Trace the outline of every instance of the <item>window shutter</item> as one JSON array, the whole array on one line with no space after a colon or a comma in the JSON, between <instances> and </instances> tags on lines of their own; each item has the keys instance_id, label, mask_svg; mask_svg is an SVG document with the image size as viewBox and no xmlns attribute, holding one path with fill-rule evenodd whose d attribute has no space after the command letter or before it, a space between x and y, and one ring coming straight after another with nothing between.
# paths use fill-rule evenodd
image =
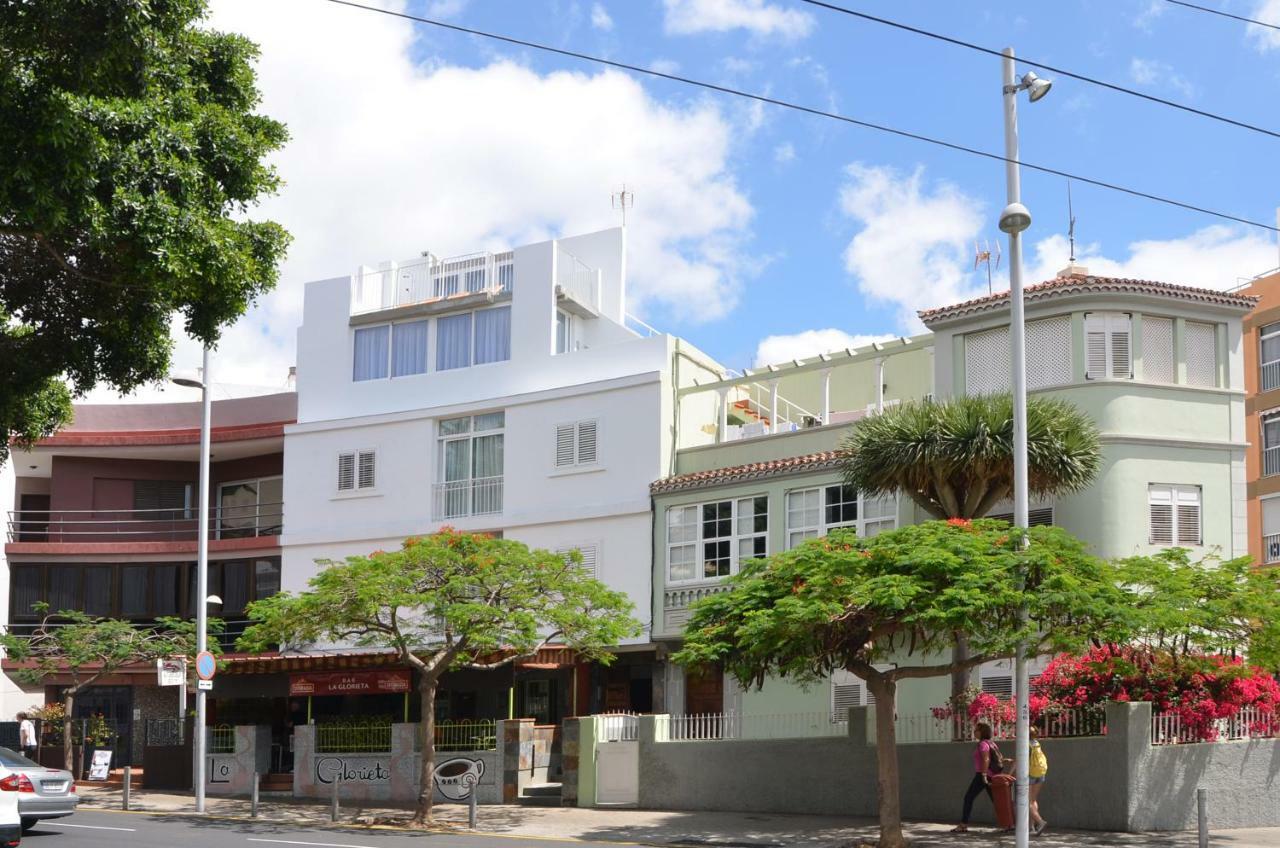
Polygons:
<instances>
[{"instance_id":1,"label":"window shutter","mask_svg":"<svg viewBox=\"0 0 1280 848\"><path fill-rule=\"evenodd\" d=\"M1012 676L1006 675L998 676L984 677L981 681L981 692L988 693L996 696L999 698L1012 698L1014 693L1013 680Z\"/></svg>"},{"instance_id":2,"label":"window shutter","mask_svg":"<svg viewBox=\"0 0 1280 848\"><path fill-rule=\"evenodd\" d=\"M561 425L556 427L556 456L555 463L556 467L572 466L575 461L575 428L573 424Z\"/></svg>"},{"instance_id":3,"label":"window shutter","mask_svg":"<svg viewBox=\"0 0 1280 848\"><path fill-rule=\"evenodd\" d=\"M1132 375L1130 344L1130 332L1129 319L1127 315L1111 315L1109 319L1109 326L1111 367L1110 371L1112 378L1129 379Z\"/></svg>"},{"instance_id":4,"label":"window shutter","mask_svg":"<svg viewBox=\"0 0 1280 848\"><path fill-rule=\"evenodd\" d=\"M1217 350L1215 325L1188 321L1185 325L1184 341L1186 360L1186 373L1188 385L1212 387L1217 385Z\"/></svg>"},{"instance_id":5,"label":"window shutter","mask_svg":"<svg viewBox=\"0 0 1280 848\"><path fill-rule=\"evenodd\" d=\"M1174 520L1173 513L1172 492L1169 487L1151 487L1149 494L1150 538L1151 544L1162 545L1172 545L1174 538L1173 526Z\"/></svg>"},{"instance_id":6,"label":"window shutter","mask_svg":"<svg viewBox=\"0 0 1280 848\"><path fill-rule=\"evenodd\" d=\"M1086 379L1103 379L1107 374L1106 345L1106 324L1104 316L1088 315L1085 320L1086 352Z\"/></svg>"},{"instance_id":7,"label":"window shutter","mask_svg":"<svg viewBox=\"0 0 1280 848\"><path fill-rule=\"evenodd\" d=\"M361 489L374 488L376 481L376 474L375 470L376 458L376 453L373 451L359 451L358 478L358 487Z\"/></svg>"},{"instance_id":8,"label":"window shutter","mask_svg":"<svg viewBox=\"0 0 1280 848\"><path fill-rule=\"evenodd\" d=\"M862 685L855 683L842 684L832 681L832 720L838 722L847 721L849 708L862 705Z\"/></svg>"},{"instance_id":9,"label":"window shutter","mask_svg":"<svg viewBox=\"0 0 1280 848\"><path fill-rule=\"evenodd\" d=\"M1181 487L1176 490L1177 504L1176 526L1177 543L1181 545L1196 546L1202 544L1201 531L1201 514L1200 489L1191 487Z\"/></svg>"},{"instance_id":10,"label":"window shutter","mask_svg":"<svg viewBox=\"0 0 1280 848\"><path fill-rule=\"evenodd\" d=\"M597 456L597 423L593 421L578 422L577 429L577 464L592 464L596 462Z\"/></svg>"},{"instance_id":11,"label":"window shutter","mask_svg":"<svg viewBox=\"0 0 1280 848\"><path fill-rule=\"evenodd\" d=\"M338 491L349 491L355 488L355 453L342 453L338 455L337 486Z\"/></svg>"}]
</instances>

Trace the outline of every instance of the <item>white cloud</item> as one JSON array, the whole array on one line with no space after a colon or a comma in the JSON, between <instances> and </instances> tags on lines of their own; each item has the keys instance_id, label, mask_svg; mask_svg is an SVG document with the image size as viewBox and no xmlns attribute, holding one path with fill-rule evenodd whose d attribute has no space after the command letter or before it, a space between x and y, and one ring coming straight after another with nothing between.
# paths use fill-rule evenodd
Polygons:
<instances>
[{"instance_id":1,"label":"white cloud","mask_svg":"<svg viewBox=\"0 0 1280 848\"><path fill-rule=\"evenodd\" d=\"M1250 24L1247 28L1247 36L1261 53L1273 49L1280 49L1280 30ZM1267 23L1280 26L1280 0L1259 0L1249 17Z\"/></svg>"},{"instance_id":2,"label":"white cloud","mask_svg":"<svg viewBox=\"0 0 1280 848\"><path fill-rule=\"evenodd\" d=\"M860 291L870 300L899 307L899 327L906 334L922 330L916 311L970 298L985 292L985 279L980 290L975 276L969 273L973 244L987 224L983 204L945 181L926 186L923 166L906 175L892 168L854 163L846 168L846 181L840 192L840 209L862 227L844 250L845 268L853 275Z\"/></svg>"},{"instance_id":3,"label":"white cloud","mask_svg":"<svg viewBox=\"0 0 1280 848\"><path fill-rule=\"evenodd\" d=\"M874 342L884 342L898 337L891 335L850 334L835 328L826 328L795 333L769 336L759 342L755 355L754 366L759 367L770 364L777 364L814 356L823 353L865 346Z\"/></svg>"},{"instance_id":4,"label":"white cloud","mask_svg":"<svg viewBox=\"0 0 1280 848\"><path fill-rule=\"evenodd\" d=\"M614 22L608 12L603 5L597 2L592 5L590 15L591 25L598 30L606 31L611 31L614 26Z\"/></svg>"},{"instance_id":5,"label":"white cloud","mask_svg":"<svg viewBox=\"0 0 1280 848\"><path fill-rule=\"evenodd\" d=\"M1180 93L1185 97L1190 98L1195 96L1195 87L1190 81L1175 71L1170 64L1156 60L1150 60L1134 57L1130 64L1130 75L1135 83L1144 86L1170 89Z\"/></svg>"},{"instance_id":6,"label":"white cloud","mask_svg":"<svg viewBox=\"0 0 1280 848\"><path fill-rule=\"evenodd\" d=\"M722 32L737 29L746 29L755 35L764 37L775 36L789 40L801 38L809 34L815 24L813 18L809 13L760 0L664 0L665 11L664 26L668 34L688 35L706 32Z\"/></svg>"},{"instance_id":7,"label":"white cloud","mask_svg":"<svg viewBox=\"0 0 1280 848\"><path fill-rule=\"evenodd\" d=\"M786 164L795 160L796 156L796 151L794 145L789 142L785 142L774 148L774 159L777 164Z\"/></svg>"},{"instance_id":8,"label":"white cloud","mask_svg":"<svg viewBox=\"0 0 1280 848\"><path fill-rule=\"evenodd\" d=\"M1135 17L1133 22L1136 27L1146 32L1150 32L1152 23L1163 15L1168 8L1164 0L1147 0L1146 4L1143 8Z\"/></svg>"},{"instance_id":9,"label":"white cloud","mask_svg":"<svg viewBox=\"0 0 1280 848\"><path fill-rule=\"evenodd\" d=\"M227 332L216 356L216 381L278 385L293 360L305 281L349 274L358 264L411 257L428 248L439 257L512 246L564 234L589 232L619 223L608 197L623 182L635 188L637 204L628 217L630 310L672 308L685 320L715 320L735 306L740 279L755 262L743 249L754 210L729 169L728 156L738 130L727 114L706 100L671 104L652 98L636 80L617 72L541 74L506 60L475 67L414 64L415 30L407 21L327 4L216 0L210 26L244 33L263 47L258 65L264 112L288 123L292 141L274 158L286 186L253 214L279 220L295 237L276 289ZM196 366L199 348L179 338L175 366Z\"/></svg>"}]
</instances>

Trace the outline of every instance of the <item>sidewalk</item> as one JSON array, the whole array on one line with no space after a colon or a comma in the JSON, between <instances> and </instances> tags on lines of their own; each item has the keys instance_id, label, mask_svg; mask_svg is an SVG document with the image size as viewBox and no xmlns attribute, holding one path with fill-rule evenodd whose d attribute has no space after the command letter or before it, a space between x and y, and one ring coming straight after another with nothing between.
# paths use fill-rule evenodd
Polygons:
<instances>
[{"instance_id":1,"label":"sidewalk","mask_svg":"<svg viewBox=\"0 0 1280 848\"><path fill-rule=\"evenodd\" d=\"M736 848L852 848L862 841L873 846L878 831L873 821L842 817L706 812L664 812L623 809L589 809L566 807L485 806L478 809L478 831L492 834L572 840L614 841L634 844ZM1130 846L1134 848L1195 848L1195 833L1127 834L1050 830L1033 842L1042 848L1065 848L1077 846ZM1013 846L1013 836L978 826L968 835L951 835L947 824L913 823L906 828L915 846ZM330 826L330 810L326 804L273 799L261 802L259 820L306 826ZM192 795L135 791L131 796L131 810L154 813L190 814L194 808ZM1224 848L1280 848L1280 828L1215 832L1210 844ZM405 808L369 808L344 805L339 820L344 827L406 823L411 815ZM122 793L119 789L85 788L81 793L81 808L120 810ZM248 800L208 797L207 814L221 817L248 818L250 809ZM466 831L467 807L460 804L437 804L436 820L439 827Z\"/></svg>"}]
</instances>

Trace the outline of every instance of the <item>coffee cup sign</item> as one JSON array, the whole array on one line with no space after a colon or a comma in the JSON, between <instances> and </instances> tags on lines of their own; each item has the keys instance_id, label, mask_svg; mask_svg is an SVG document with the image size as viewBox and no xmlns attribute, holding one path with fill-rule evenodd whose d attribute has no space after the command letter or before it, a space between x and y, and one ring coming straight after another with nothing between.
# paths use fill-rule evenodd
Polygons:
<instances>
[{"instance_id":1,"label":"coffee cup sign","mask_svg":"<svg viewBox=\"0 0 1280 848\"><path fill-rule=\"evenodd\" d=\"M485 770L485 761L461 757L455 757L438 764L433 772L436 788L445 798L456 801L466 800L478 785Z\"/></svg>"}]
</instances>

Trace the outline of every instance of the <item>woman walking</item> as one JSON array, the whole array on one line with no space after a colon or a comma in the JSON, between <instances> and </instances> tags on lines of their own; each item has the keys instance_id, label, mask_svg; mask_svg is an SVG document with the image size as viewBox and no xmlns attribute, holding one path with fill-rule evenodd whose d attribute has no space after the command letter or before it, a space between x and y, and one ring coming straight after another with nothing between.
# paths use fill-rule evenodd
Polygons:
<instances>
[{"instance_id":1,"label":"woman walking","mask_svg":"<svg viewBox=\"0 0 1280 848\"><path fill-rule=\"evenodd\" d=\"M1004 759L992 737L992 727L985 722L976 724L976 733L978 740L973 752L973 776L964 797L961 823L951 830L954 834L967 832L974 802L984 790L991 797L990 778L1003 772Z\"/></svg>"},{"instance_id":2,"label":"woman walking","mask_svg":"<svg viewBox=\"0 0 1280 848\"><path fill-rule=\"evenodd\" d=\"M1040 743L1037 729L1032 725L1030 732L1029 765L1028 772L1029 791L1028 796L1030 817L1035 836L1041 834L1048 825L1041 815L1038 806L1038 798L1047 776L1048 762Z\"/></svg>"}]
</instances>

